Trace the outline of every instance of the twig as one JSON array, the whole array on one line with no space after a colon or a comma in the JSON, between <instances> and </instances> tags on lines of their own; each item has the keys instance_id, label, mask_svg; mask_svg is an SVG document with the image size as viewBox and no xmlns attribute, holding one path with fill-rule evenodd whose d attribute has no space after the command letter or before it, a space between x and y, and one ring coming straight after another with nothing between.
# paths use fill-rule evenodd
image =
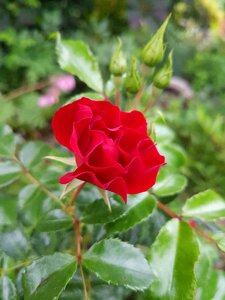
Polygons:
<instances>
[{"instance_id":1,"label":"twig","mask_svg":"<svg viewBox=\"0 0 225 300\"><path fill-rule=\"evenodd\" d=\"M143 83L140 89L137 93L135 98L133 108L136 109L137 109L138 106L140 102L142 94L143 94L144 88L144 83Z\"/></svg>"},{"instance_id":2,"label":"twig","mask_svg":"<svg viewBox=\"0 0 225 300\"><path fill-rule=\"evenodd\" d=\"M42 89L49 85L51 83L51 79L49 78L35 84L24 86L20 88L16 89L9 93L5 95L3 95L3 98L8 101L21 96L27 93L33 92L33 91Z\"/></svg>"},{"instance_id":3,"label":"twig","mask_svg":"<svg viewBox=\"0 0 225 300\"><path fill-rule=\"evenodd\" d=\"M84 299L87 300L88 300L88 296L86 283L82 265L82 261L81 244L82 239L81 232L81 226L79 218L76 217L75 209L74 208L74 203L76 200L81 190L85 184L86 183L83 183L76 189L68 205L67 209L71 212L73 219L73 227L75 232L76 240L76 252L77 262L79 266L82 279L82 283L84 292Z\"/></svg>"},{"instance_id":4,"label":"twig","mask_svg":"<svg viewBox=\"0 0 225 300\"><path fill-rule=\"evenodd\" d=\"M182 217L177 215L173 212L166 206L161 202L158 200L157 199L157 204L159 208L160 208L168 215L172 218L176 218L180 220L182 219Z\"/></svg>"},{"instance_id":5,"label":"twig","mask_svg":"<svg viewBox=\"0 0 225 300\"><path fill-rule=\"evenodd\" d=\"M65 205L59 200L57 196L56 196L43 185L38 179L34 178L32 174L29 171L17 157L13 157L13 161L17 163L20 167L24 176L33 184L37 186L46 194L54 201L66 212L67 212L67 209Z\"/></svg>"}]
</instances>

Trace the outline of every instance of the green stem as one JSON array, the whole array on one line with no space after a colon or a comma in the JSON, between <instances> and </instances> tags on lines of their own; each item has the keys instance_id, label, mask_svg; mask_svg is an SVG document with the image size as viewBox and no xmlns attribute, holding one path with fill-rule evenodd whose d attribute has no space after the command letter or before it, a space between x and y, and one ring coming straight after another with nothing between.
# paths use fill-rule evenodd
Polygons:
<instances>
[{"instance_id":1,"label":"green stem","mask_svg":"<svg viewBox=\"0 0 225 300\"><path fill-rule=\"evenodd\" d=\"M40 188L43 192L49 196L49 198L50 198L55 202L66 212L67 212L66 206L59 200L57 196L56 196L43 185L39 180L34 177L33 176L29 171L17 157L13 157L13 161L17 163L20 167L24 176L25 177L33 184Z\"/></svg>"},{"instance_id":2,"label":"green stem","mask_svg":"<svg viewBox=\"0 0 225 300\"><path fill-rule=\"evenodd\" d=\"M82 265L83 264L78 265L80 266L80 271L82 279L82 281L84 292L84 300L88 300L90 298L88 296L86 284L83 270Z\"/></svg>"}]
</instances>

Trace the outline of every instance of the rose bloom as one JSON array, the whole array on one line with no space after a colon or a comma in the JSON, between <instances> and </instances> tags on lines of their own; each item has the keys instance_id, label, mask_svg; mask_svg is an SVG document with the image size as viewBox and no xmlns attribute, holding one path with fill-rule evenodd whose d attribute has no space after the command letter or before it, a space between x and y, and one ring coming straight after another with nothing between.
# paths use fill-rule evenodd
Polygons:
<instances>
[{"instance_id":1,"label":"rose bloom","mask_svg":"<svg viewBox=\"0 0 225 300\"><path fill-rule=\"evenodd\" d=\"M107 101L96 101L86 98L82 98L60 108L55 114L52 123L53 131L58 142L74 153L75 158L77 165L77 169L64 175L59 180L61 184L66 184L76 178L93 184L102 189L111 191L120 195L126 203L127 199L127 194L134 194L146 191L155 184L157 174L160 168L165 162L165 157L160 155L154 143L149 137L147 133L147 123L142 113L136 110L129 112L123 112L116 106Z\"/></svg>"}]
</instances>

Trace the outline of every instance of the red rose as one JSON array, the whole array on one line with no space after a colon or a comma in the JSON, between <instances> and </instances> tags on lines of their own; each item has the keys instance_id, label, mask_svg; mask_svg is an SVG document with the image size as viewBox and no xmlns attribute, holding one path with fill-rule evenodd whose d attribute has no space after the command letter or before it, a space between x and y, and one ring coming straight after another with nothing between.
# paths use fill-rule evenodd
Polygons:
<instances>
[{"instance_id":1,"label":"red rose","mask_svg":"<svg viewBox=\"0 0 225 300\"><path fill-rule=\"evenodd\" d=\"M78 168L73 172L69 172L60 178L60 183L65 184L76 178L93 184L102 189L111 191L120 195L126 203L127 198L127 194L134 194L146 191L155 184L157 174L161 165L165 164L165 158L159 154L154 143L149 137L147 133L147 123L142 113L138 111L123 112L116 106L107 101L94 101L87 98L82 98L60 108L55 114L52 123L53 130L57 141L74 153Z\"/></svg>"}]
</instances>

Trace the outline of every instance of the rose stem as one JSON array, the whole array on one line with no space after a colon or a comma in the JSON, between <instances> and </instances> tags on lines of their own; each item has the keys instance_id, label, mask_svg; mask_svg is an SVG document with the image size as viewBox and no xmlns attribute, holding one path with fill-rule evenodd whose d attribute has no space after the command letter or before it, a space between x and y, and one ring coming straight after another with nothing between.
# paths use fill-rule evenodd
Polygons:
<instances>
[{"instance_id":1,"label":"rose stem","mask_svg":"<svg viewBox=\"0 0 225 300\"><path fill-rule=\"evenodd\" d=\"M85 182L83 183L79 186L77 187L68 205L69 207L73 206L82 188L84 187L85 183Z\"/></svg>"},{"instance_id":2,"label":"rose stem","mask_svg":"<svg viewBox=\"0 0 225 300\"><path fill-rule=\"evenodd\" d=\"M59 205L60 205L63 210L66 211L66 206L59 200L57 196L56 196L43 185L38 179L34 178L32 174L29 171L17 157L15 157L17 156L13 157L13 161L17 163L20 167L23 174L30 182L38 187L54 201Z\"/></svg>"},{"instance_id":3,"label":"rose stem","mask_svg":"<svg viewBox=\"0 0 225 300\"><path fill-rule=\"evenodd\" d=\"M9 93L3 96L4 99L9 101L10 100L14 100L12 99L17 98L27 93L33 92L33 91L42 89L49 85L51 81L49 78L45 80L43 80L35 84L24 86L20 88L16 89Z\"/></svg>"},{"instance_id":4,"label":"rose stem","mask_svg":"<svg viewBox=\"0 0 225 300\"><path fill-rule=\"evenodd\" d=\"M196 228L196 224L194 220L190 220L189 222L186 222L197 234L213 244L215 244L220 251L221 251L218 247L217 242L214 240L209 236L203 232ZM177 215L173 212L166 206L161 202L158 199L157 201L157 205L168 215L172 218L177 218L178 220L182 220L182 216L179 216Z\"/></svg>"},{"instance_id":5,"label":"rose stem","mask_svg":"<svg viewBox=\"0 0 225 300\"><path fill-rule=\"evenodd\" d=\"M135 98L133 108L136 109L137 109L138 105L140 102L140 100L144 90L144 85L143 83L140 89L137 93Z\"/></svg>"},{"instance_id":6,"label":"rose stem","mask_svg":"<svg viewBox=\"0 0 225 300\"><path fill-rule=\"evenodd\" d=\"M86 284L83 270L82 263L81 244L82 237L81 234L81 226L79 218L76 216L75 211L74 209L72 214L73 220L73 225L75 233L76 239L76 252L77 262L79 266L82 279L82 283L84 292L84 299L87 300L88 300L88 296ZM83 183L76 189L68 205L69 211L73 211L69 208L72 208L81 190L85 184L86 183Z\"/></svg>"},{"instance_id":7,"label":"rose stem","mask_svg":"<svg viewBox=\"0 0 225 300\"><path fill-rule=\"evenodd\" d=\"M182 217L177 215L173 212L166 206L161 202L158 200L157 199L157 204L159 208L160 208L168 215L172 218L176 218L180 220L182 219Z\"/></svg>"}]
</instances>

